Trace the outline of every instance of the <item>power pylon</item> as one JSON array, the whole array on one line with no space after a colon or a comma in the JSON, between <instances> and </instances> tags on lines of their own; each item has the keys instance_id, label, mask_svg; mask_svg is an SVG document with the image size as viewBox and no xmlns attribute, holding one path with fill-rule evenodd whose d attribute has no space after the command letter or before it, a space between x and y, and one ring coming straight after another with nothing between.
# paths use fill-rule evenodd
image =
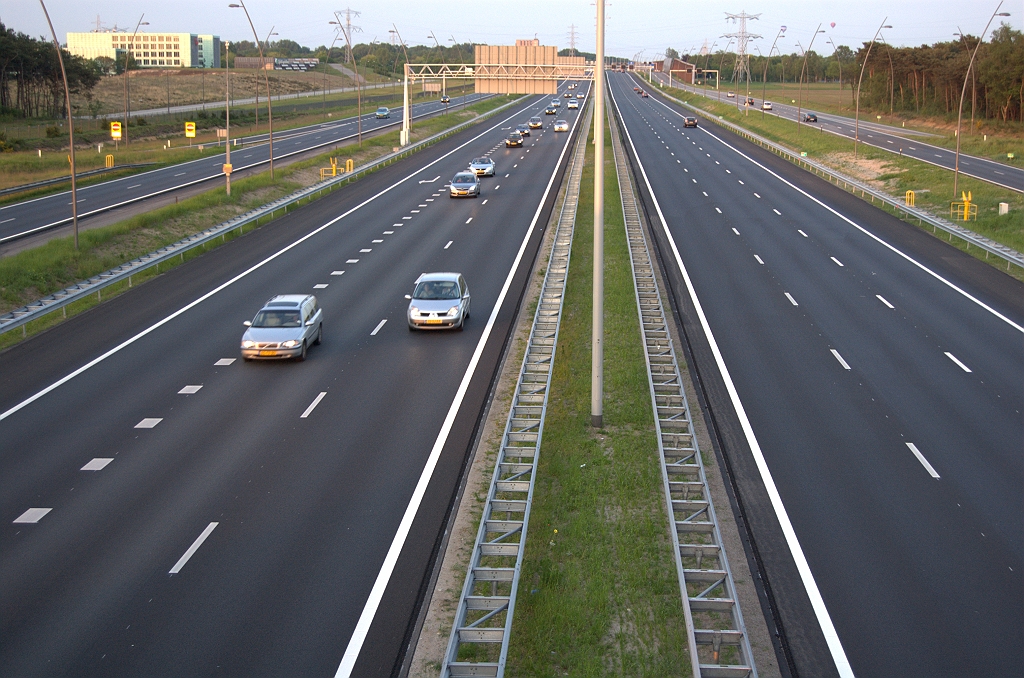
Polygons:
<instances>
[{"instance_id":1,"label":"power pylon","mask_svg":"<svg viewBox=\"0 0 1024 678\"><path fill-rule=\"evenodd\" d=\"M725 13L727 22L731 20L734 24L738 21L741 29L736 33L726 34L721 37L736 39L737 43L737 57L733 77L734 81L740 82L744 74L750 80L749 61L747 50L748 41L756 39L761 39L761 35L747 33L747 20L757 20L761 14L749 15L744 11L738 14Z\"/></svg>"},{"instance_id":2,"label":"power pylon","mask_svg":"<svg viewBox=\"0 0 1024 678\"><path fill-rule=\"evenodd\" d=\"M346 63L351 63L352 59L352 31L362 32L361 27L353 26L351 22L353 17L361 16L360 12L346 8L344 11L345 17L343 29L347 44Z\"/></svg>"},{"instance_id":3,"label":"power pylon","mask_svg":"<svg viewBox=\"0 0 1024 678\"><path fill-rule=\"evenodd\" d=\"M577 36L576 32L576 28L574 24L571 24L568 35L570 50L570 56L576 56L576 40Z\"/></svg>"}]
</instances>

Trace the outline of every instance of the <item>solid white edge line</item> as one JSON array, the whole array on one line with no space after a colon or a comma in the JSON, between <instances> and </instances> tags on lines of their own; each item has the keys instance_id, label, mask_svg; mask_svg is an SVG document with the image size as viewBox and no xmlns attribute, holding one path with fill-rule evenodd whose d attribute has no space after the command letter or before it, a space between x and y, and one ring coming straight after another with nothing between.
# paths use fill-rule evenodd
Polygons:
<instances>
[{"instance_id":1,"label":"solid white edge line","mask_svg":"<svg viewBox=\"0 0 1024 678\"><path fill-rule=\"evenodd\" d=\"M951 353L949 352L945 352L945 355L967 373L971 373L973 371L969 368L962 362Z\"/></svg>"},{"instance_id":2,"label":"solid white edge line","mask_svg":"<svg viewBox=\"0 0 1024 678\"><path fill-rule=\"evenodd\" d=\"M830 349L831 352L843 367L845 370L849 370L852 368L850 366L843 358L838 352L838 351L834 349Z\"/></svg>"},{"instance_id":3,"label":"solid white edge line","mask_svg":"<svg viewBox=\"0 0 1024 678\"><path fill-rule=\"evenodd\" d=\"M130 345L245 277L338 222L414 177L426 169L440 162L493 131L497 127L521 114L523 109L519 109L513 114L443 155L435 159L375 194L352 208L298 239L186 305L133 336L40 391L0 414L0 422L99 363Z\"/></svg>"},{"instance_id":4,"label":"solid white edge line","mask_svg":"<svg viewBox=\"0 0 1024 678\"><path fill-rule=\"evenodd\" d=\"M941 477L933 467L919 450L914 443L908 442L905 443L918 460L924 467L931 477L938 479Z\"/></svg>"},{"instance_id":5,"label":"solid white edge line","mask_svg":"<svg viewBox=\"0 0 1024 678\"><path fill-rule=\"evenodd\" d=\"M383 319L382 319L370 334L370 336L375 336L379 331L386 323L387 322L387 318Z\"/></svg>"},{"instance_id":6,"label":"solid white edge line","mask_svg":"<svg viewBox=\"0 0 1024 678\"><path fill-rule=\"evenodd\" d=\"M674 259L682 275L691 299L745 436L803 584L839 674L843 678L853 678L854 674L810 568L757 439L731 376L684 264L678 248L633 142L627 126L623 125L662 226L671 247ZM618 111L617 101L612 93L612 101Z\"/></svg>"},{"instance_id":7,"label":"solid white edge line","mask_svg":"<svg viewBox=\"0 0 1024 678\"><path fill-rule=\"evenodd\" d=\"M316 398L312 402L300 416L300 418L308 418L308 417L326 395L328 392L320 392Z\"/></svg>"},{"instance_id":8,"label":"solid white edge line","mask_svg":"<svg viewBox=\"0 0 1024 678\"><path fill-rule=\"evenodd\" d=\"M168 574L177 574L184 566L219 524L218 522L211 522L170 570Z\"/></svg>"},{"instance_id":9,"label":"solid white edge line","mask_svg":"<svg viewBox=\"0 0 1024 678\"><path fill-rule=\"evenodd\" d=\"M747 155L724 140L704 129L700 128L702 132L706 134L791 188L841 219L891 251L936 279L1019 331L1024 333L1024 327L1018 324L986 304L952 282L948 280L902 251L826 204ZM658 103L674 113L680 115L677 111L659 101Z\"/></svg>"},{"instance_id":10,"label":"solid white edge line","mask_svg":"<svg viewBox=\"0 0 1024 678\"><path fill-rule=\"evenodd\" d=\"M517 271L568 147L568 142L581 117L577 116L568 135L531 222L479 341L428 458L369 596L346 648L335 678L350 678L364 642L388 584L432 476L433 472L449 434L499 312Z\"/></svg>"}]
</instances>

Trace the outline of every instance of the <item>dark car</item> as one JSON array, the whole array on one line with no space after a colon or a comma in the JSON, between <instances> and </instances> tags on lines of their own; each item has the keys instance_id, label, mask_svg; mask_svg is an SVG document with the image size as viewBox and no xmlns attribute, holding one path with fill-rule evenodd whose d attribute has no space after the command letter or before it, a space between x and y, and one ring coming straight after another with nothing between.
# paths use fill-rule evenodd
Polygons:
<instances>
[{"instance_id":1,"label":"dark car","mask_svg":"<svg viewBox=\"0 0 1024 678\"><path fill-rule=\"evenodd\" d=\"M521 124L516 126L515 130L519 135L524 136L530 136L530 126L527 124Z\"/></svg>"},{"instance_id":2,"label":"dark car","mask_svg":"<svg viewBox=\"0 0 1024 678\"><path fill-rule=\"evenodd\" d=\"M469 197L479 197L480 193L480 182L475 173L467 171L456 174L450 183L450 197L454 198L462 196Z\"/></svg>"},{"instance_id":3,"label":"dark car","mask_svg":"<svg viewBox=\"0 0 1024 678\"><path fill-rule=\"evenodd\" d=\"M523 141L522 136L518 133L514 132L506 137L505 144L506 148L517 147L523 147Z\"/></svg>"},{"instance_id":4,"label":"dark car","mask_svg":"<svg viewBox=\"0 0 1024 678\"><path fill-rule=\"evenodd\" d=\"M649 96L647 92L645 91L644 90L641 94L642 97L644 98L648 98Z\"/></svg>"},{"instance_id":5,"label":"dark car","mask_svg":"<svg viewBox=\"0 0 1024 678\"><path fill-rule=\"evenodd\" d=\"M684 116L684 127L692 127L697 128L697 120L696 116Z\"/></svg>"},{"instance_id":6,"label":"dark car","mask_svg":"<svg viewBox=\"0 0 1024 678\"><path fill-rule=\"evenodd\" d=\"M748 106L752 106L756 104L755 103L754 98L750 97L747 97L746 102L747 107Z\"/></svg>"},{"instance_id":7,"label":"dark car","mask_svg":"<svg viewBox=\"0 0 1024 678\"><path fill-rule=\"evenodd\" d=\"M445 95L440 98L441 103L447 104L450 103L450 97L447 95Z\"/></svg>"},{"instance_id":8,"label":"dark car","mask_svg":"<svg viewBox=\"0 0 1024 678\"><path fill-rule=\"evenodd\" d=\"M809 123L814 123L819 122L815 113L810 113L810 112L803 115L803 121Z\"/></svg>"},{"instance_id":9,"label":"dark car","mask_svg":"<svg viewBox=\"0 0 1024 678\"><path fill-rule=\"evenodd\" d=\"M556 109L552 106L548 106L544 111L546 115L554 115L557 113Z\"/></svg>"}]
</instances>

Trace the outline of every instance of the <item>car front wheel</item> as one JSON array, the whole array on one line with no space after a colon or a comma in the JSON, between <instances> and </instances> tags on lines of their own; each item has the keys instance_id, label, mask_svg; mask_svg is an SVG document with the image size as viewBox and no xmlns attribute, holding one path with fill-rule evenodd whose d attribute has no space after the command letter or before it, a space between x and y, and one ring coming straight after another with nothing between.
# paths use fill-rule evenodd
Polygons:
<instances>
[{"instance_id":1,"label":"car front wheel","mask_svg":"<svg viewBox=\"0 0 1024 678\"><path fill-rule=\"evenodd\" d=\"M305 339L302 344L301 352L299 356L297 357L297 361L304 361L307 356L307 344Z\"/></svg>"},{"instance_id":2,"label":"car front wheel","mask_svg":"<svg viewBox=\"0 0 1024 678\"><path fill-rule=\"evenodd\" d=\"M315 345L320 345L322 342L323 329L322 328L322 322L318 328L318 332L316 338L314 342Z\"/></svg>"}]
</instances>

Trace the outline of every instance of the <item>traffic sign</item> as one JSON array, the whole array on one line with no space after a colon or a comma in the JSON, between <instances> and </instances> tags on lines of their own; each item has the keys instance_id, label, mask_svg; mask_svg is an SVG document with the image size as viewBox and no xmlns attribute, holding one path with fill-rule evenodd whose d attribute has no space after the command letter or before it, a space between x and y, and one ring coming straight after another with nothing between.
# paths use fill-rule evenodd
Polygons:
<instances>
[{"instance_id":1,"label":"traffic sign","mask_svg":"<svg viewBox=\"0 0 1024 678\"><path fill-rule=\"evenodd\" d=\"M117 140L122 138L122 122L110 122L110 131L112 139Z\"/></svg>"},{"instance_id":2,"label":"traffic sign","mask_svg":"<svg viewBox=\"0 0 1024 678\"><path fill-rule=\"evenodd\" d=\"M232 171L232 165L230 164L224 164L223 167L223 171L226 175L230 175Z\"/></svg>"},{"instance_id":3,"label":"traffic sign","mask_svg":"<svg viewBox=\"0 0 1024 678\"><path fill-rule=\"evenodd\" d=\"M196 135L196 124L193 122L185 122L185 136L188 138L194 138Z\"/></svg>"}]
</instances>

